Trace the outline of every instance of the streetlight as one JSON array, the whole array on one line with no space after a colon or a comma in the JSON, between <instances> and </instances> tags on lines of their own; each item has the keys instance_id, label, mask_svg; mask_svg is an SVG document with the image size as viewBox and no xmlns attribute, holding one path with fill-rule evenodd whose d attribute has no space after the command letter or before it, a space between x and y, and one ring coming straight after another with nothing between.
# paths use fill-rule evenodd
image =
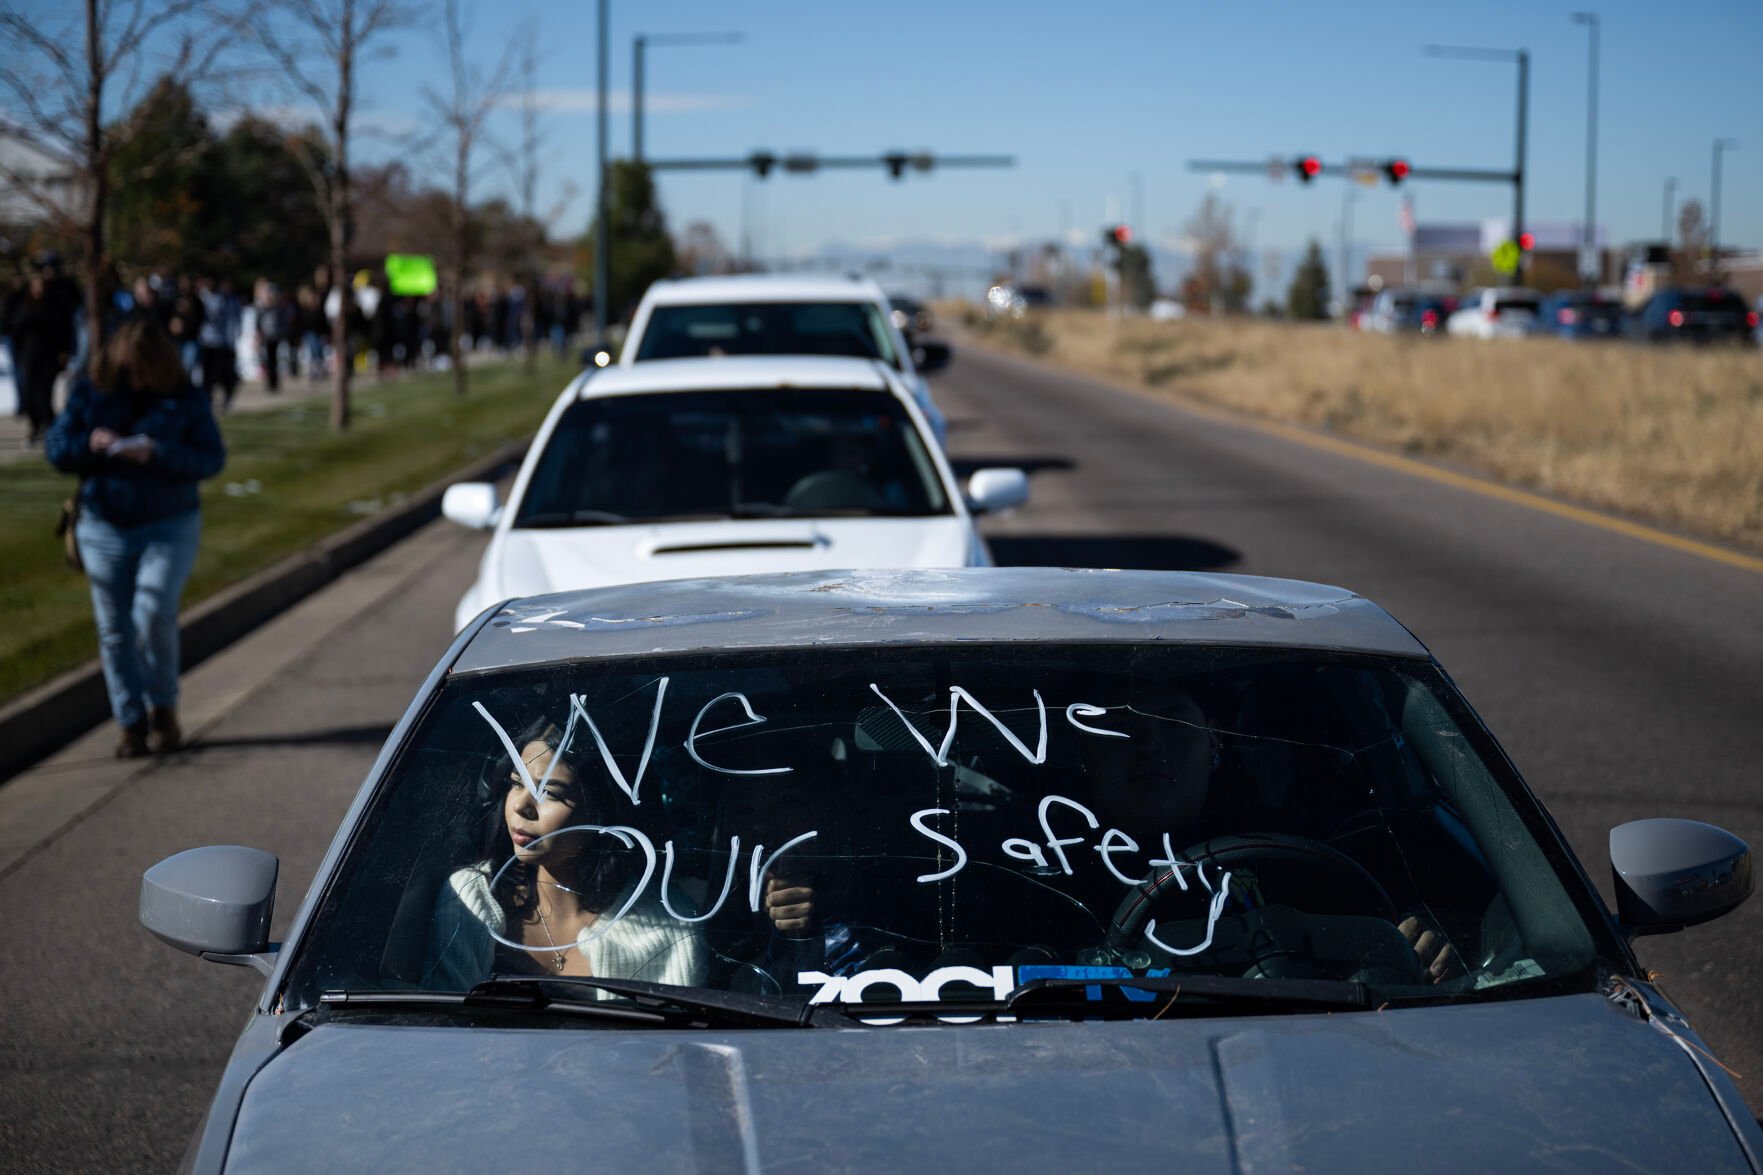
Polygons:
<instances>
[{"instance_id":1,"label":"streetlight","mask_svg":"<svg viewBox=\"0 0 1763 1175\"><path fill-rule=\"evenodd\" d=\"M1524 177L1526 153L1529 62L1529 51L1453 46L1428 45L1422 48L1427 56L1476 60L1513 61L1517 66L1516 161L1513 173L1514 193L1514 209L1511 239L1515 241L1524 233ZM1521 249L1513 279L1521 285L1526 258Z\"/></svg>"},{"instance_id":2,"label":"streetlight","mask_svg":"<svg viewBox=\"0 0 1763 1175\"><path fill-rule=\"evenodd\" d=\"M632 158L639 163L644 159L643 130L645 79L645 50L648 45L696 45L740 43L744 35L739 32L704 33L638 34L633 40L633 103Z\"/></svg>"},{"instance_id":3,"label":"streetlight","mask_svg":"<svg viewBox=\"0 0 1763 1175\"><path fill-rule=\"evenodd\" d=\"M1574 12L1571 17L1573 23L1587 26L1589 31L1588 115L1586 179L1586 208L1582 234L1581 275L1589 286L1602 277L1602 258L1598 253L1595 234L1597 121L1600 19L1597 14L1589 12Z\"/></svg>"},{"instance_id":4,"label":"streetlight","mask_svg":"<svg viewBox=\"0 0 1763 1175\"><path fill-rule=\"evenodd\" d=\"M1734 138L1718 138L1713 141L1710 208L1709 247L1709 276L1712 281L1717 270L1718 258L1719 223L1721 196L1721 166L1723 153L1727 150L1736 149L1740 143Z\"/></svg>"}]
</instances>

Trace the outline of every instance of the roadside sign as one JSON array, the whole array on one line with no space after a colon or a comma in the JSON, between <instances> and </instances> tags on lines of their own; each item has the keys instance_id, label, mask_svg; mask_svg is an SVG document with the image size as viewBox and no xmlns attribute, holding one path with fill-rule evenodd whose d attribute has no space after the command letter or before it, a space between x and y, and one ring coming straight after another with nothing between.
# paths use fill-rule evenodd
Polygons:
<instances>
[{"instance_id":1,"label":"roadside sign","mask_svg":"<svg viewBox=\"0 0 1763 1175\"><path fill-rule=\"evenodd\" d=\"M384 265L389 293L395 296L424 296L434 293L438 285L437 276L433 258L427 255L403 254L392 253L386 256Z\"/></svg>"},{"instance_id":2,"label":"roadside sign","mask_svg":"<svg viewBox=\"0 0 1763 1175\"><path fill-rule=\"evenodd\" d=\"M1490 260L1493 267L1497 272L1508 275L1515 274L1519 265L1521 254L1518 244L1511 240L1504 240L1490 252Z\"/></svg>"}]
</instances>

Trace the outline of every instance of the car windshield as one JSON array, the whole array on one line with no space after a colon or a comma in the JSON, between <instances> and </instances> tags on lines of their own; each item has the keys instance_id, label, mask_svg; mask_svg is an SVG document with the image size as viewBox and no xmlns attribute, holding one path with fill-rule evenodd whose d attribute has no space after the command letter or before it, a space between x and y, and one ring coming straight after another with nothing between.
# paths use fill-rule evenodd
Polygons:
<instances>
[{"instance_id":1,"label":"car windshield","mask_svg":"<svg viewBox=\"0 0 1763 1175\"><path fill-rule=\"evenodd\" d=\"M761 389L599 397L575 402L560 417L521 499L513 526L528 528L699 518L821 516L930 516L950 513L950 503L924 440L899 401L886 392L859 390Z\"/></svg>"},{"instance_id":2,"label":"car windshield","mask_svg":"<svg viewBox=\"0 0 1763 1175\"><path fill-rule=\"evenodd\" d=\"M901 363L880 306L872 301L842 301L765 302L734 304L688 304L654 306L635 356L637 361L725 355L793 355L871 358L899 368Z\"/></svg>"},{"instance_id":3,"label":"car windshield","mask_svg":"<svg viewBox=\"0 0 1763 1175\"><path fill-rule=\"evenodd\" d=\"M814 648L807 632L802 647L568 663L455 677L429 706L377 791L292 966L290 998L307 1007L324 991L466 991L492 974L626 978L819 1002L998 1001L1033 979L1209 976L1354 981L1381 1003L1590 989L1599 940L1588 927L1597 912L1546 822L1443 676L1429 662L1243 648L1109 643ZM908 633L910 616L877 617Z\"/></svg>"}]
</instances>

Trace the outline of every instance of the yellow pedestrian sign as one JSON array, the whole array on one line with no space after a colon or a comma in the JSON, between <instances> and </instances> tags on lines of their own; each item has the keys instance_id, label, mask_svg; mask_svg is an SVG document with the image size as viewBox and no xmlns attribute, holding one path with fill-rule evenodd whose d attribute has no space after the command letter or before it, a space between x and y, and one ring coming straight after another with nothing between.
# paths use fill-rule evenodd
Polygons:
<instances>
[{"instance_id":1,"label":"yellow pedestrian sign","mask_svg":"<svg viewBox=\"0 0 1763 1175\"><path fill-rule=\"evenodd\" d=\"M1509 275L1516 273L1520 262L1521 252L1519 245L1511 240L1504 240L1490 252L1490 258L1493 268L1499 273Z\"/></svg>"}]
</instances>

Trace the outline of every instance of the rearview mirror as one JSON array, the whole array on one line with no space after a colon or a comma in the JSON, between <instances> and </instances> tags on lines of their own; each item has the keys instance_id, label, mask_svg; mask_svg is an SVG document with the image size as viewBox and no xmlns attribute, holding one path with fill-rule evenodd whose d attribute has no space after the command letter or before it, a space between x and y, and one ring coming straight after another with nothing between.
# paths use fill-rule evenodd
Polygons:
<instances>
[{"instance_id":1,"label":"rearview mirror","mask_svg":"<svg viewBox=\"0 0 1763 1175\"><path fill-rule=\"evenodd\" d=\"M450 485L443 494L442 514L450 520L472 529L486 529L495 526L500 513L499 497L495 485L483 481Z\"/></svg>"},{"instance_id":2,"label":"rearview mirror","mask_svg":"<svg viewBox=\"0 0 1763 1175\"><path fill-rule=\"evenodd\" d=\"M280 862L273 854L242 846L208 846L179 853L153 866L143 874L138 915L143 926L169 945L212 961L253 966L266 974L272 969L275 948L267 941Z\"/></svg>"},{"instance_id":3,"label":"rearview mirror","mask_svg":"<svg viewBox=\"0 0 1763 1175\"><path fill-rule=\"evenodd\" d=\"M1696 821L1680 819L1647 819L1619 825L1609 833L1609 848L1620 923L1630 936L1671 932L1725 915L1745 900L1752 890L1751 855L1747 843L1720 828Z\"/></svg>"},{"instance_id":4,"label":"rearview mirror","mask_svg":"<svg viewBox=\"0 0 1763 1175\"><path fill-rule=\"evenodd\" d=\"M984 468L973 473L967 484L967 496L971 510L981 513L997 513L1023 505L1028 499L1028 483L1026 475L1022 470L1014 468Z\"/></svg>"},{"instance_id":5,"label":"rearview mirror","mask_svg":"<svg viewBox=\"0 0 1763 1175\"><path fill-rule=\"evenodd\" d=\"M947 366L951 359L952 353L949 344L937 341L927 340L915 344L912 348L912 355L915 368L921 373L934 372Z\"/></svg>"}]
</instances>

